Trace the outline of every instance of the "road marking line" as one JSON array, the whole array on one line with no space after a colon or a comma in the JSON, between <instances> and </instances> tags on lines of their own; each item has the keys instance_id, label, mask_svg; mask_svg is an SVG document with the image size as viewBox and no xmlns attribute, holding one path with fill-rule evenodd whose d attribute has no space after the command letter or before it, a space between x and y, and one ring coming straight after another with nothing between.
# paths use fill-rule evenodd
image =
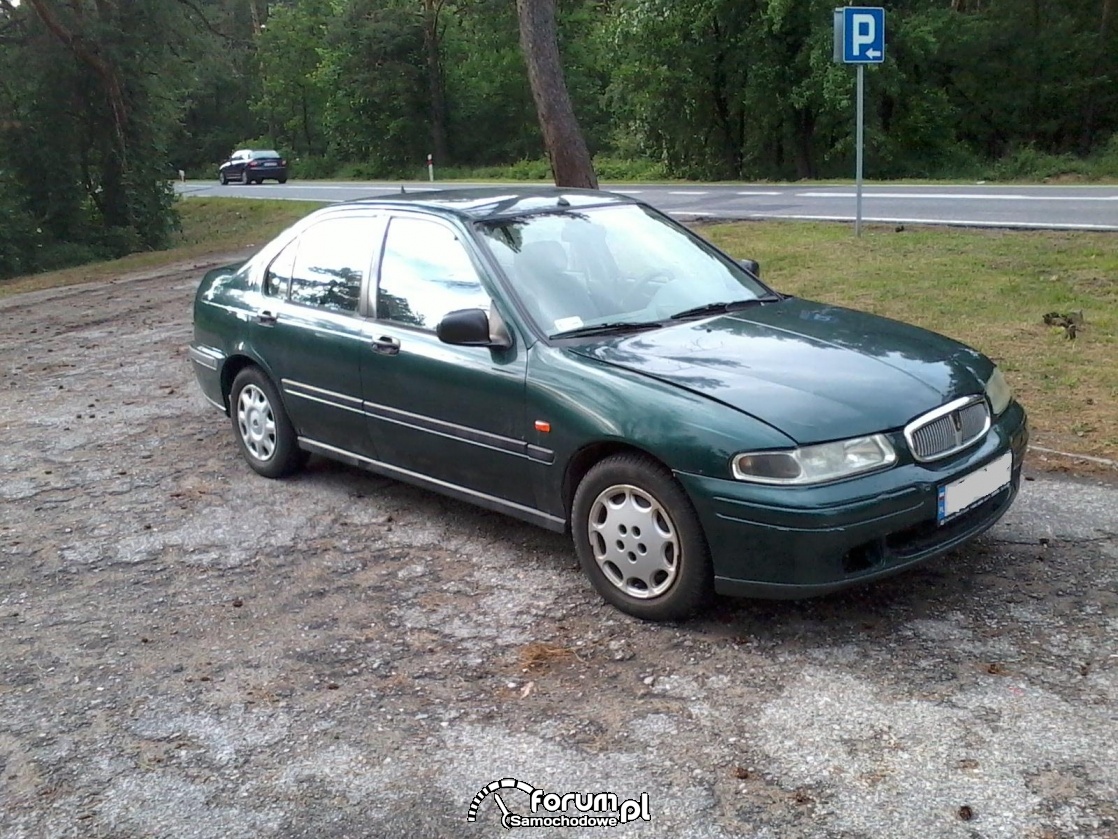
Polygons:
<instances>
[{"instance_id":1,"label":"road marking line","mask_svg":"<svg viewBox=\"0 0 1118 839\"><path fill-rule=\"evenodd\" d=\"M666 194L672 195L691 196L700 196L707 195L709 191L670 191Z\"/></svg>"},{"instance_id":2,"label":"road marking line","mask_svg":"<svg viewBox=\"0 0 1118 839\"><path fill-rule=\"evenodd\" d=\"M1036 223L993 220L881 217L863 217L863 222L876 223L977 227L1010 228L1016 229L1047 230L1118 231L1118 225L1055 223ZM789 214L750 213L747 217L758 219L778 219L854 222L853 216L843 215ZM694 212L683 215L698 215Z\"/></svg>"},{"instance_id":3,"label":"road marking line","mask_svg":"<svg viewBox=\"0 0 1118 839\"><path fill-rule=\"evenodd\" d=\"M1068 201L1081 202L1118 201L1118 196L1042 196L1018 194L990 194L984 195L949 193L889 193L865 191L862 199L875 198L893 199L940 200L1041 201ZM846 199L856 197L856 192L811 192L795 193L796 197L813 198L841 198Z\"/></svg>"},{"instance_id":4,"label":"road marking line","mask_svg":"<svg viewBox=\"0 0 1118 839\"><path fill-rule=\"evenodd\" d=\"M784 194L778 191L740 191L735 194L742 196L779 196Z\"/></svg>"}]
</instances>

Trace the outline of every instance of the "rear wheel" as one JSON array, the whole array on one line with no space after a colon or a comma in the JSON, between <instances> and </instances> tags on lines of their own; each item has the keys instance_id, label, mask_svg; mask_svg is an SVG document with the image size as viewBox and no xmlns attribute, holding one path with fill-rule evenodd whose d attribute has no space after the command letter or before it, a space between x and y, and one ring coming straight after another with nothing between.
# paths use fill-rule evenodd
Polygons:
<instances>
[{"instance_id":1,"label":"rear wheel","mask_svg":"<svg viewBox=\"0 0 1118 839\"><path fill-rule=\"evenodd\" d=\"M286 177L282 178L277 179L279 184L284 184L288 181Z\"/></svg>"},{"instance_id":2,"label":"rear wheel","mask_svg":"<svg viewBox=\"0 0 1118 839\"><path fill-rule=\"evenodd\" d=\"M576 491L572 514L572 534L581 565L601 596L620 610L644 620L680 620L693 614L713 592L713 577L708 548L696 513L682 488L667 469L649 457L637 454L622 454L608 457L589 470Z\"/></svg>"},{"instance_id":3,"label":"rear wheel","mask_svg":"<svg viewBox=\"0 0 1118 839\"><path fill-rule=\"evenodd\" d=\"M230 414L235 437L245 459L256 472L270 478L279 478L294 473L306 462L306 454L299 449L297 437L273 384L259 367L251 366L242 370L235 378L230 393Z\"/></svg>"},{"instance_id":4,"label":"rear wheel","mask_svg":"<svg viewBox=\"0 0 1118 839\"><path fill-rule=\"evenodd\" d=\"M249 172L247 168L242 170L241 177L241 183L244 185L249 185L253 182L250 178Z\"/></svg>"}]
</instances>

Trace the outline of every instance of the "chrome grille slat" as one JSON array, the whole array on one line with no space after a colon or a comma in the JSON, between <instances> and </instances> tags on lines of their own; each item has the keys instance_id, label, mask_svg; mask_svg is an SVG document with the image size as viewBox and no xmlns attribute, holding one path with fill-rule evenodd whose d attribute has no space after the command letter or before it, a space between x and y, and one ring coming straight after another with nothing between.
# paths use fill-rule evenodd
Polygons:
<instances>
[{"instance_id":1,"label":"chrome grille slat","mask_svg":"<svg viewBox=\"0 0 1118 839\"><path fill-rule=\"evenodd\" d=\"M982 439L990 428L991 420L988 404L982 395L959 398L919 417L905 427L904 434L914 458L923 462L939 459L961 451Z\"/></svg>"},{"instance_id":2,"label":"chrome grille slat","mask_svg":"<svg viewBox=\"0 0 1118 839\"><path fill-rule=\"evenodd\" d=\"M989 415L985 401L964 408L960 411L961 427L963 438L969 440L982 434L985 430Z\"/></svg>"}]
</instances>

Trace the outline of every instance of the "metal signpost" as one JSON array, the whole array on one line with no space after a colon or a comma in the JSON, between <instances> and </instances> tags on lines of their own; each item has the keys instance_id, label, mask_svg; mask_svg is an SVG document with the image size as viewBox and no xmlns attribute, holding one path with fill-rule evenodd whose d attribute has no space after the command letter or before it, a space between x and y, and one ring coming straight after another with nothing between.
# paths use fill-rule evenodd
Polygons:
<instances>
[{"instance_id":1,"label":"metal signpost","mask_svg":"<svg viewBox=\"0 0 1118 839\"><path fill-rule=\"evenodd\" d=\"M857 65L856 114L856 214L855 233L860 237L862 217L863 155L864 141L864 68L866 64L883 64L885 53L885 10L881 7L845 7L834 9L834 60L838 63Z\"/></svg>"}]
</instances>

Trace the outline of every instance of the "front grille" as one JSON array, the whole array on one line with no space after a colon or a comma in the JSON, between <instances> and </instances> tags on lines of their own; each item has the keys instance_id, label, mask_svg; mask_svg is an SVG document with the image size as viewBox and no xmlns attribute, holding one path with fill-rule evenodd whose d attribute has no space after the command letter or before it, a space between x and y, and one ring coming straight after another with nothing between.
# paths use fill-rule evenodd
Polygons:
<instances>
[{"instance_id":1,"label":"front grille","mask_svg":"<svg viewBox=\"0 0 1118 839\"><path fill-rule=\"evenodd\" d=\"M956 400L916 419L905 428L904 433L915 460L928 461L945 457L960 451L980 440L990 428L991 420L987 403L983 396L971 396Z\"/></svg>"}]
</instances>

